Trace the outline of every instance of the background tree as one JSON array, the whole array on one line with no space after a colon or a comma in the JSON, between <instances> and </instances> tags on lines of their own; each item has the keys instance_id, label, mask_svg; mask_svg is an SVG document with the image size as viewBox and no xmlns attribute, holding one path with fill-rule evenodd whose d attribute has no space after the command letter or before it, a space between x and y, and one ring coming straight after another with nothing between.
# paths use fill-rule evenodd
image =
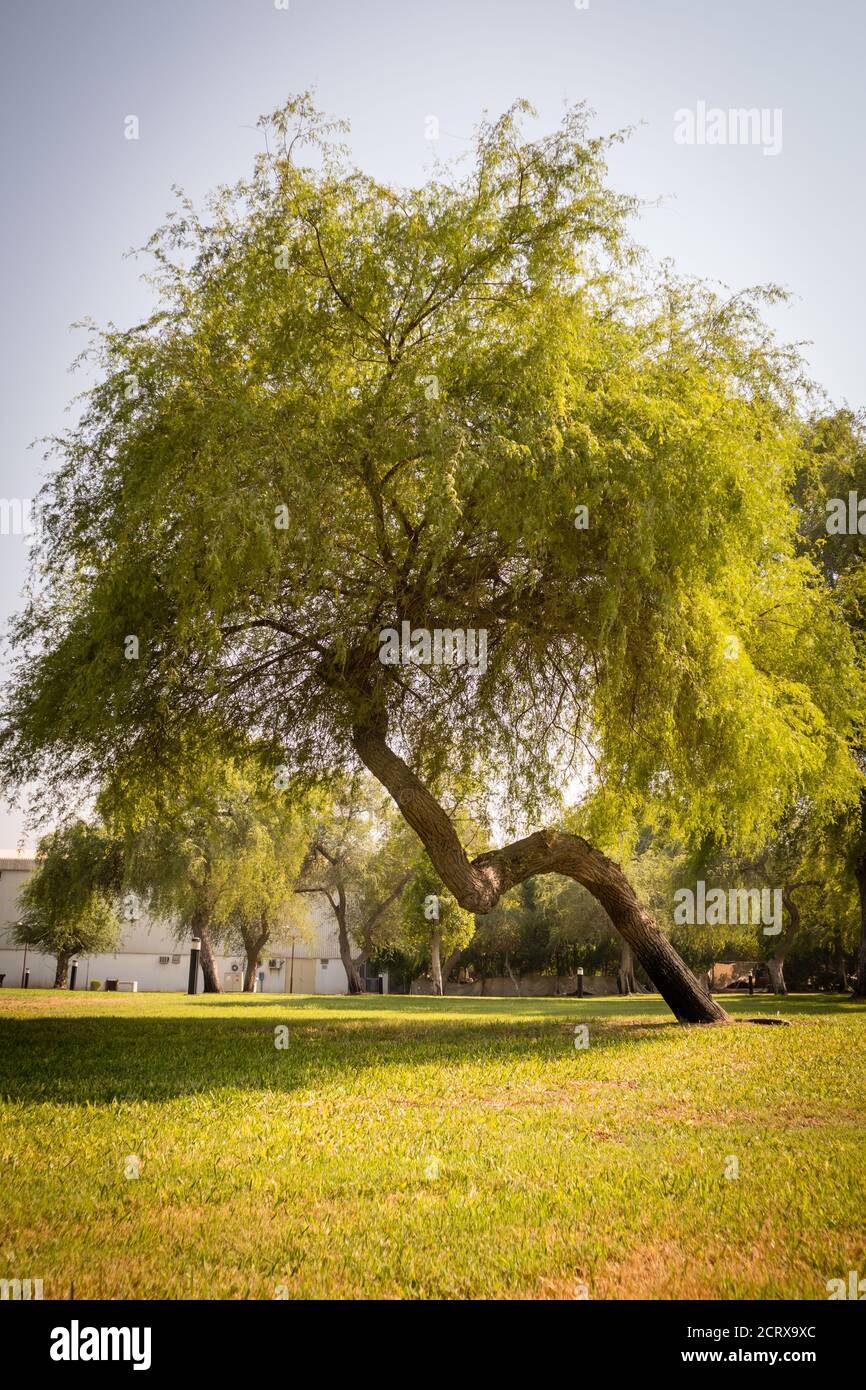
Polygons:
<instances>
[{"instance_id":1,"label":"background tree","mask_svg":"<svg viewBox=\"0 0 866 1390\"><path fill-rule=\"evenodd\" d=\"M796 484L804 549L820 566L825 583L837 605L840 614L862 653L866 630L866 507L866 470L866 421L863 414L845 408L814 416L805 433L806 454ZM860 932L854 992L866 997L866 789L862 789L856 805L845 807L830 835L845 866L856 882L860 903ZM861 771L866 771L866 710L851 733L854 756Z\"/></svg>"},{"instance_id":2,"label":"background tree","mask_svg":"<svg viewBox=\"0 0 866 1390\"><path fill-rule=\"evenodd\" d=\"M172 767L185 730L201 719L225 743L255 734L301 779L362 762L390 793L456 902L468 913L488 913L509 889L537 874L563 873L595 895L677 1017L692 1022L724 1021L724 1009L707 996L606 851L634 817L663 817L685 841L708 833L746 847L764 842L789 803L807 791L835 813L851 803L861 785L849 741L859 702L851 635L796 544L791 488L801 448L800 361L762 325L760 294L721 295L637 257L624 229L634 205L606 186L605 141L592 137L579 107L551 135L529 138L525 104L482 126L466 169L411 190L387 187L350 165L328 125L302 97L261 122L269 139L250 179L216 194L202 215L187 202L151 242L160 306L145 324L94 340L98 380L79 424L58 442L59 466L44 495L46 526L31 601L12 632L18 661L7 699L1 762L8 787L36 779L44 767L78 788L132 752ZM441 797L442 780L492 768L485 792L508 842L470 858ZM429 665L425 646L434 630L486 633L484 663ZM422 633L388 665L381 634L405 621ZM594 794L586 807L563 811L563 793L578 772Z\"/></svg>"},{"instance_id":3,"label":"background tree","mask_svg":"<svg viewBox=\"0 0 866 1390\"><path fill-rule=\"evenodd\" d=\"M559 975L574 975L579 967L589 974L617 974L622 954L627 944L614 929L608 915L597 900L579 884L551 876L547 881L550 893L547 910L551 926L550 937L551 964Z\"/></svg>"},{"instance_id":4,"label":"background tree","mask_svg":"<svg viewBox=\"0 0 866 1390\"><path fill-rule=\"evenodd\" d=\"M474 916L460 906L428 864L422 864L416 871L405 893L403 930L405 940L419 948L429 959L434 994L443 996L444 984L461 953L472 939L475 929Z\"/></svg>"},{"instance_id":5,"label":"background tree","mask_svg":"<svg viewBox=\"0 0 866 1390\"><path fill-rule=\"evenodd\" d=\"M139 770L135 776L115 779L102 795L101 804L125 840L126 883L144 898L153 912L174 922L179 934L199 937L205 992L221 992L214 951L224 938L234 944L240 940L247 957L244 987L252 989L260 954L275 932L298 924L299 907L291 901L303 859L312 810L295 799L291 789L276 787L273 774L248 753L227 758L190 749L169 786Z\"/></svg>"},{"instance_id":6,"label":"background tree","mask_svg":"<svg viewBox=\"0 0 866 1390\"><path fill-rule=\"evenodd\" d=\"M220 923L220 940L227 950L241 949L245 958L243 982L243 992L254 992L259 965L266 947L275 949L309 939L312 931L312 923L306 908L298 903L294 887L287 883L284 875L278 873L276 879L272 878L260 884L255 900L233 908L224 922Z\"/></svg>"},{"instance_id":7,"label":"background tree","mask_svg":"<svg viewBox=\"0 0 866 1390\"><path fill-rule=\"evenodd\" d=\"M261 955L269 944L285 942L288 936L302 937L310 932L310 922L306 904L297 900L296 891L309 837L313 807L294 802L287 789L275 790L272 783L263 782L261 769L254 766L240 784L229 788L224 811L228 818L228 850L234 865L231 890L223 896L215 914L220 936L229 941L241 939L245 954L244 991L253 991Z\"/></svg>"},{"instance_id":8,"label":"background tree","mask_svg":"<svg viewBox=\"0 0 866 1390\"><path fill-rule=\"evenodd\" d=\"M19 895L20 917L14 928L14 940L57 958L54 988L67 988L69 963L73 957L110 951L116 948L120 930L116 899L120 883L120 865L117 846L100 827L79 819L52 832L38 843L36 868Z\"/></svg>"},{"instance_id":9,"label":"background tree","mask_svg":"<svg viewBox=\"0 0 866 1390\"><path fill-rule=\"evenodd\" d=\"M477 920L475 936L462 953L463 960L486 977L504 975L510 979L517 994L521 993L521 978L527 974L569 973L565 958L577 938L573 904L564 901L574 889L573 897L592 907L598 907L594 899L578 886L555 876L527 880L502 898L494 911ZM607 933L614 936L613 929L600 907L599 916L605 920ZM572 930L564 926L567 920Z\"/></svg>"},{"instance_id":10,"label":"background tree","mask_svg":"<svg viewBox=\"0 0 866 1390\"><path fill-rule=\"evenodd\" d=\"M796 947L803 956L829 938L825 926L820 926L821 910L830 908L832 916L843 911L845 866L838 848L839 826L822 823L810 798L802 798L788 813L770 840L753 855L730 853L708 841L687 857L681 853L673 860L669 891L681 886L695 887L695 879L704 878L708 890L718 886L727 891L765 891L781 896L772 900L775 913L781 900L781 920L727 923L728 950L739 949L743 957L765 963L773 992L784 996L788 991L785 975L785 961ZM845 979L844 948L845 931L839 919L830 935L844 955L840 963L840 978ZM719 927L709 927L704 933L709 947L715 933L719 950Z\"/></svg>"},{"instance_id":11,"label":"background tree","mask_svg":"<svg viewBox=\"0 0 866 1390\"><path fill-rule=\"evenodd\" d=\"M419 855L417 844L388 797L373 780L365 775L343 781L315 831L296 892L325 897L336 923L340 953L350 995L365 992L361 971L376 951L385 951L399 940L402 913L401 896L414 871Z\"/></svg>"}]
</instances>

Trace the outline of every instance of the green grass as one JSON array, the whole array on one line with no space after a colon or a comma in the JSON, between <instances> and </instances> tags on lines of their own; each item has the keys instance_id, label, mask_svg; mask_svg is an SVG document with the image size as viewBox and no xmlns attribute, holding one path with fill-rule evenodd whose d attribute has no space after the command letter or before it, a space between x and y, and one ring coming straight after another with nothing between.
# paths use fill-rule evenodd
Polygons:
<instances>
[{"instance_id":1,"label":"green grass","mask_svg":"<svg viewBox=\"0 0 866 1390\"><path fill-rule=\"evenodd\" d=\"M780 1005L789 1027L757 1027L743 1020L780 1008L775 999L732 1000L738 1023L728 1028L679 1028L660 1000L492 1000L379 998L126 996L0 991L0 1277L42 1277L46 1298L275 1298L281 1285L291 1297L574 1298L583 1282L592 1298L826 1298L826 1279L866 1272L864 1125L866 1089L866 1008L841 998L794 996ZM574 1049L574 1025L589 1025L590 1047ZM287 1024L288 1048L276 1050L274 1029ZM129 1154L140 1159L140 1177L124 1177ZM739 1179L724 1177L729 1155L739 1161Z\"/></svg>"}]
</instances>

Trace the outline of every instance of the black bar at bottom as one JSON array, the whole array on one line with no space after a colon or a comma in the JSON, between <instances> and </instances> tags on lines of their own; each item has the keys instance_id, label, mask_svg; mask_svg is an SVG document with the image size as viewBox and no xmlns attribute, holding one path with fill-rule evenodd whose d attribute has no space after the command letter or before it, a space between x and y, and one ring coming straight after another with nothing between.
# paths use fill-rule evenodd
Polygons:
<instances>
[{"instance_id":1,"label":"black bar at bottom","mask_svg":"<svg viewBox=\"0 0 866 1390\"><path fill-rule=\"evenodd\" d=\"M615 1368L618 1382L624 1371L664 1373L680 1368L692 1379L710 1365L726 1370L756 1366L784 1372L790 1368L810 1370L822 1380L850 1365L860 1342L863 1313L847 1294L822 1302L597 1302L590 1300L494 1303L455 1301L446 1310L450 1328L459 1338L461 1368L470 1354L487 1370L515 1339L557 1335L580 1348L581 1372ZM92 1380L103 1369L114 1375L137 1372L134 1384L147 1374L225 1374L284 1368L288 1336L297 1330L296 1315L280 1301L224 1302L0 1301L0 1323L10 1344L26 1349L28 1369L62 1383L77 1372ZM403 1335L408 1357L435 1316L437 1329L442 1327L441 1304L432 1312L424 1302L388 1303L389 1359ZM319 1319L332 1330L335 1318L341 1323L340 1338L348 1346L369 1329L369 1303L306 1303L303 1326L313 1333Z\"/></svg>"}]
</instances>

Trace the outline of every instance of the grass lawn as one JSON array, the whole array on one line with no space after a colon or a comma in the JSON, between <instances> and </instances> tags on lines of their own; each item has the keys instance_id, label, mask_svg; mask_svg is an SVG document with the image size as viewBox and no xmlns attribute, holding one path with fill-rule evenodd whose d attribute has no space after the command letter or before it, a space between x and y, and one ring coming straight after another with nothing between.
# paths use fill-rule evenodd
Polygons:
<instances>
[{"instance_id":1,"label":"grass lawn","mask_svg":"<svg viewBox=\"0 0 866 1390\"><path fill-rule=\"evenodd\" d=\"M0 994L0 1277L43 1278L45 1298L256 1298L293 1297L574 1298L585 1283L591 1298L827 1298L826 1280L866 1269L866 1006L828 995L729 1001L738 1019L781 1011L791 1027L680 1028L660 1000L436 1000L432 998L126 995L4 990ZM577 1023L589 1025L589 1048L574 1048ZM285 1024L289 1044L277 1050L274 1027Z\"/></svg>"}]
</instances>

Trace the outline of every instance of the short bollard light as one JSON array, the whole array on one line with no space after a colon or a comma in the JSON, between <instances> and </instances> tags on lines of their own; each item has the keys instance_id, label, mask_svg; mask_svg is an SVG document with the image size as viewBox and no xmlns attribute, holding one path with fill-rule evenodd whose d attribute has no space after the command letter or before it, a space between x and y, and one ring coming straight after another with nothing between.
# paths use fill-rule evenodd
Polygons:
<instances>
[{"instance_id":1,"label":"short bollard light","mask_svg":"<svg viewBox=\"0 0 866 1390\"><path fill-rule=\"evenodd\" d=\"M200 938L194 936L191 940L190 945L190 957L188 987L187 993L194 996L197 991L197 976L200 948L201 950L201 942Z\"/></svg>"},{"instance_id":2,"label":"short bollard light","mask_svg":"<svg viewBox=\"0 0 866 1390\"><path fill-rule=\"evenodd\" d=\"M583 998L584 994L584 970L582 966L577 967L577 998Z\"/></svg>"}]
</instances>

